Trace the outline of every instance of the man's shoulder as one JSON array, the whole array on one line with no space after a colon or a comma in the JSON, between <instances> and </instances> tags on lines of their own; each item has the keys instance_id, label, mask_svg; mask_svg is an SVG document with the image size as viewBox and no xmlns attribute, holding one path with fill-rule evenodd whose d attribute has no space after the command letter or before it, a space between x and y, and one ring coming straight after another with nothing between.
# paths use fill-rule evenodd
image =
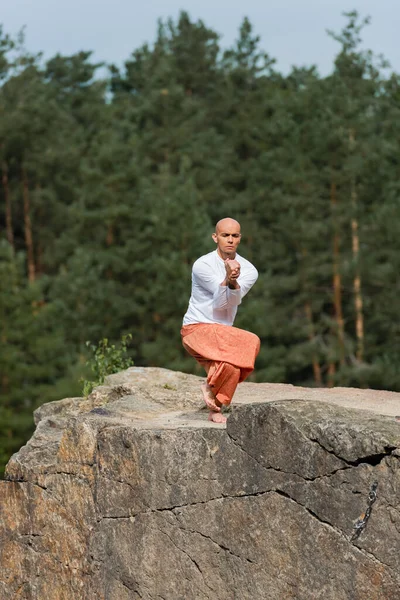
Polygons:
<instances>
[{"instance_id":1,"label":"man's shoulder","mask_svg":"<svg viewBox=\"0 0 400 600\"><path fill-rule=\"evenodd\" d=\"M237 253L236 254L236 260L238 261L242 268L244 268L250 271L253 271L257 273L257 270L255 266L248 260L242 256Z\"/></svg>"},{"instance_id":2,"label":"man's shoulder","mask_svg":"<svg viewBox=\"0 0 400 600\"><path fill-rule=\"evenodd\" d=\"M210 266L214 265L216 261L217 252L214 250L200 257L195 261L193 265L193 269L195 269L205 265Z\"/></svg>"}]
</instances>

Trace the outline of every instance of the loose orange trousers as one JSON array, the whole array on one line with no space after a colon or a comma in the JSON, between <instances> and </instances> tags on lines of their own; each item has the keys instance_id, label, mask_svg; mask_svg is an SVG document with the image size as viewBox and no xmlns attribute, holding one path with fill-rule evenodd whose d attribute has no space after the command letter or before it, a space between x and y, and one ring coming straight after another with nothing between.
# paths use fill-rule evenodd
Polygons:
<instances>
[{"instance_id":1,"label":"loose orange trousers","mask_svg":"<svg viewBox=\"0 0 400 600\"><path fill-rule=\"evenodd\" d=\"M198 323L183 326L181 330L182 343L187 352L192 356L205 368L207 375L207 381L219 402L227 407L231 402L237 385L246 379L254 369L255 360L260 349L260 340L256 334L230 326L219 324Z\"/></svg>"}]
</instances>

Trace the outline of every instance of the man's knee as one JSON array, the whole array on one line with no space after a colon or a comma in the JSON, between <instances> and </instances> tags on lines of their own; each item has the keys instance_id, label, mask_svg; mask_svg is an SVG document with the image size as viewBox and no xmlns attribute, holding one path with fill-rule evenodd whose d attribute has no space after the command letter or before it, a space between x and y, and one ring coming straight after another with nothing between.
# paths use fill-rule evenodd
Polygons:
<instances>
[{"instance_id":1,"label":"man's knee","mask_svg":"<svg viewBox=\"0 0 400 600\"><path fill-rule=\"evenodd\" d=\"M259 337L255 334L252 334L254 337L256 341L256 353L258 354L260 350L261 345L261 341Z\"/></svg>"},{"instance_id":2,"label":"man's knee","mask_svg":"<svg viewBox=\"0 0 400 600\"><path fill-rule=\"evenodd\" d=\"M256 353L258 354L259 350L260 350L261 342L260 338L255 334L251 332L247 331L244 333L248 334L246 336L248 340L249 344L253 345L256 349Z\"/></svg>"}]
</instances>

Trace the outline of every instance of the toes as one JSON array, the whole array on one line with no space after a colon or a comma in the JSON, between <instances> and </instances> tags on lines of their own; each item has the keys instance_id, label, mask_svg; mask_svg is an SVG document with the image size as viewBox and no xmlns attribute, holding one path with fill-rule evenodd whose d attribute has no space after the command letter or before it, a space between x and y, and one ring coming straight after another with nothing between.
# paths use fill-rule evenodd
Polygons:
<instances>
[{"instance_id":1,"label":"toes","mask_svg":"<svg viewBox=\"0 0 400 600\"><path fill-rule=\"evenodd\" d=\"M212 412L210 412L208 418L208 420L213 422L215 423L222 424L226 423L227 419L227 418L220 413Z\"/></svg>"}]
</instances>

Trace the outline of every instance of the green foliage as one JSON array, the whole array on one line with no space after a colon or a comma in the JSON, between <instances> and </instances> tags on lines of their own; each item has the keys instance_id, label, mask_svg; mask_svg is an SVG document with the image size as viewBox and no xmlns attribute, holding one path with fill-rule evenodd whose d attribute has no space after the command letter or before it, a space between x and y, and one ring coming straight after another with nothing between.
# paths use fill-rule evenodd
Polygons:
<instances>
[{"instance_id":1,"label":"green foliage","mask_svg":"<svg viewBox=\"0 0 400 600\"><path fill-rule=\"evenodd\" d=\"M8 242L0 240L0 277L2 284L0 288L0 338L1 342L0 363L0 472L2 472L6 459L28 439L33 430L33 412L41 403L56 399L58 390L61 394L59 398L70 394L74 387L70 378L61 386L61 382L77 359L75 351L66 344L63 327L53 304L44 301L45 291L45 281L28 284L24 271L24 254L19 253L15 256Z\"/></svg>"},{"instance_id":2,"label":"green foliage","mask_svg":"<svg viewBox=\"0 0 400 600\"><path fill-rule=\"evenodd\" d=\"M362 30L367 21L350 12L342 32L330 34L339 44L331 75L320 77L315 67L294 68L286 77L275 70L273 59L261 49L258 36L246 18L240 26L236 43L222 50L218 34L183 12L177 20L160 21L155 41L134 50L121 70L111 66L108 78L102 80L89 52L51 58L47 63L23 50L23 40L12 41L0 28L0 198L0 345L0 467L28 438L33 429L32 412L40 403L80 394L80 379L86 379L85 395L109 373L128 367L127 336L119 346L107 340L120 340L121 332L132 331L135 343L128 353L137 365L158 366L202 374L181 346L179 330L189 297L191 266L197 257L215 248L211 239L214 222L228 215L240 220L244 234L240 252L257 266L260 277L238 314L237 325L257 332L262 342L253 379L303 385L347 385L400 390L398 339L400 335L400 240L398 218L400 202L400 75L388 72L386 63L360 49ZM96 345L90 344L93 382L85 369L85 340L104 339ZM363 318L362 353L360 349L360 314Z\"/></svg>"},{"instance_id":3,"label":"green foliage","mask_svg":"<svg viewBox=\"0 0 400 600\"><path fill-rule=\"evenodd\" d=\"M171 385L167 383L162 386L165 389L173 391L177 391L177 388L174 386Z\"/></svg>"},{"instance_id":4,"label":"green foliage","mask_svg":"<svg viewBox=\"0 0 400 600\"><path fill-rule=\"evenodd\" d=\"M127 347L129 342L132 338L132 334L126 334L121 337L121 341L119 345L109 344L109 340L106 337L99 341L97 345L93 344L88 340L85 345L90 349L92 356L86 363L90 368L94 376L94 380L89 381L84 379L83 384L83 395L86 396L96 387L103 384L106 376L115 373L133 366L133 362L131 358L127 356Z\"/></svg>"}]
</instances>

